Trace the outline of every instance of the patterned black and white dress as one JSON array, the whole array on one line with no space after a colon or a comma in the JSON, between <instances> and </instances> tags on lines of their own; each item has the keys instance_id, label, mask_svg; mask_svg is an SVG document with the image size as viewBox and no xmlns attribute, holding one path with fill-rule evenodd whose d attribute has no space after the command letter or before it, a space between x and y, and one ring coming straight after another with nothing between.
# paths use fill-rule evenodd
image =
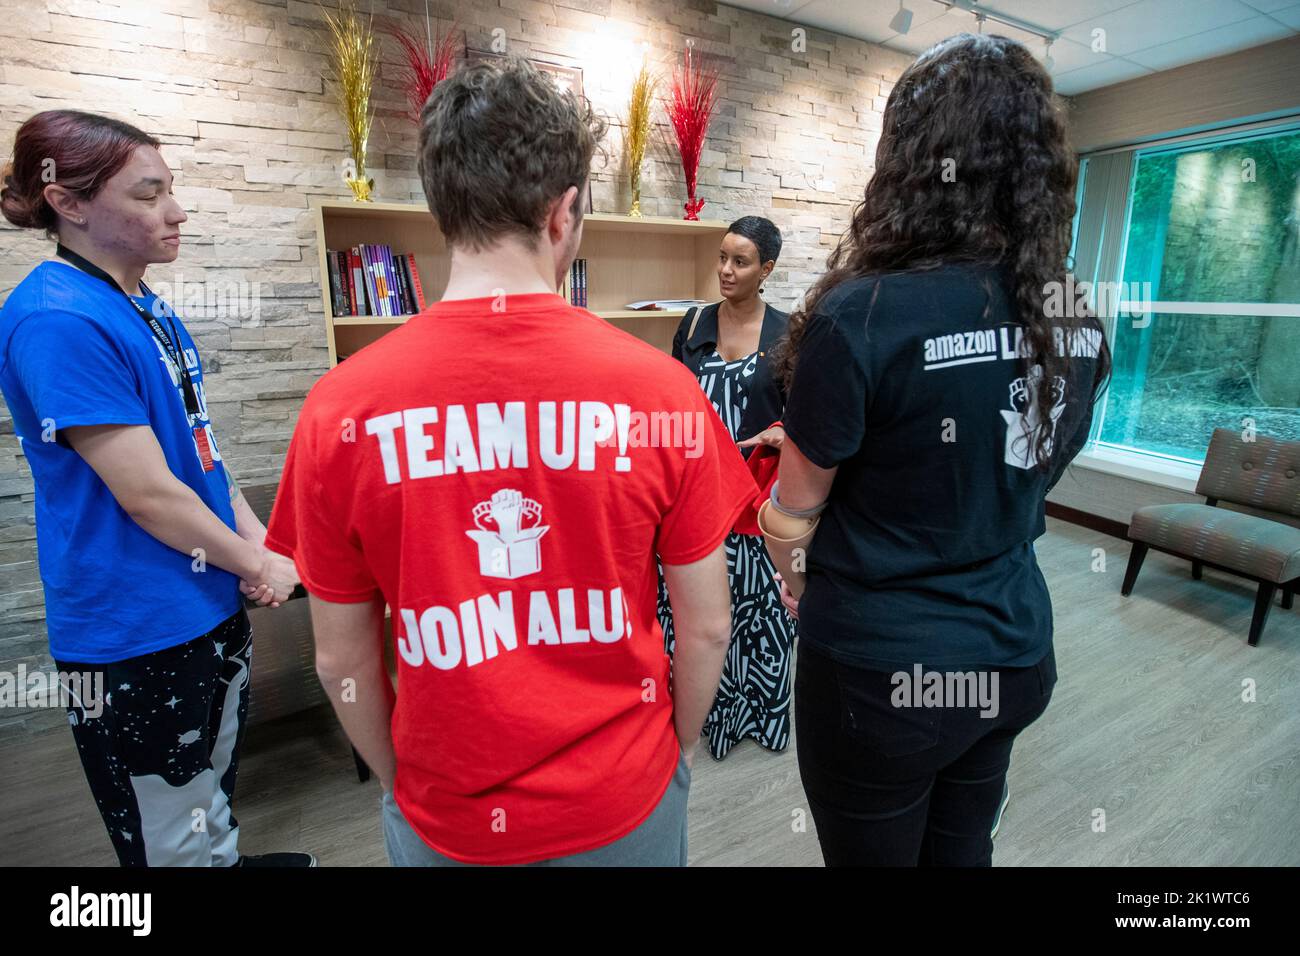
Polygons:
<instances>
[{"instance_id":1,"label":"patterned black and white dress","mask_svg":"<svg viewBox=\"0 0 1300 956\"><path fill-rule=\"evenodd\" d=\"M760 537L730 533L725 542L732 598L732 634L717 694L702 733L709 738L709 751L716 760L724 757L735 743L750 736L767 749L779 751L787 747L789 738L791 687L790 658L795 624L781 603L779 586L774 580L775 571ZM699 383L735 441L747 403L747 390L757 367L758 353L728 363L716 350L702 362L698 375ZM675 650L675 638L670 604L661 572L659 584L658 615L670 656Z\"/></svg>"}]
</instances>

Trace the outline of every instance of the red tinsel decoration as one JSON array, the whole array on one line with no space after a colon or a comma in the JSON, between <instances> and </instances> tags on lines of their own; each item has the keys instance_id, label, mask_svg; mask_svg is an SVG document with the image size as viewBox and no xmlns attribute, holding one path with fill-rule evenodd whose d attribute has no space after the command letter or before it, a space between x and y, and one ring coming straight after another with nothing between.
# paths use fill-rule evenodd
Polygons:
<instances>
[{"instance_id":1,"label":"red tinsel decoration","mask_svg":"<svg viewBox=\"0 0 1300 956\"><path fill-rule=\"evenodd\" d=\"M394 24L389 24L386 31L401 47L403 62L398 75L398 81L406 96L409 104L408 117L418 124L421 111L433 89L449 74L459 48L456 24L444 35L440 29L432 38L432 46L428 36L421 38Z\"/></svg>"},{"instance_id":2,"label":"red tinsel decoration","mask_svg":"<svg viewBox=\"0 0 1300 956\"><path fill-rule=\"evenodd\" d=\"M711 119L719 75L716 70L705 71L693 60L692 49L688 45L683 68L672 76L671 97L665 99L665 108L676 137L689 198L684 205L687 220L697 220L705 201L695 197L697 177L703 146Z\"/></svg>"}]
</instances>

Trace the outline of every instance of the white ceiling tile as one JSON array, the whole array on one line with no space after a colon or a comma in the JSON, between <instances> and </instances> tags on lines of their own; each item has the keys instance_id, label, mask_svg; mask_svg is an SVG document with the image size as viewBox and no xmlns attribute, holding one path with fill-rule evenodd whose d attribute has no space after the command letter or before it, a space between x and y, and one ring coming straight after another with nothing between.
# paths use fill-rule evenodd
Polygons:
<instances>
[{"instance_id":1,"label":"white ceiling tile","mask_svg":"<svg viewBox=\"0 0 1300 956\"><path fill-rule=\"evenodd\" d=\"M1137 64L1118 59L1112 59L1106 62L1060 74L1053 74L1054 85L1058 93L1069 96L1088 90L1149 74L1154 72Z\"/></svg>"},{"instance_id":2,"label":"white ceiling tile","mask_svg":"<svg viewBox=\"0 0 1300 956\"><path fill-rule=\"evenodd\" d=\"M1295 6L1295 0L1241 0L1244 2L1263 13L1270 13L1291 6Z\"/></svg>"},{"instance_id":3,"label":"white ceiling tile","mask_svg":"<svg viewBox=\"0 0 1300 956\"><path fill-rule=\"evenodd\" d=\"M1136 0L1088 0L1084 2L1077 0L988 0L978 5L992 12L1003 13L1042 27L1047 30L1057 31L1089 18L1093 18L1125 6L1132 5Z\"/></svg>"},{"instance_id":4,"label":"white ceiling tile","mask_svg":"<svg viewBox=\"0 0 1300 956\"><path fill-rule=\"evenodd\" d=\"M1004 36L1024 45L1041 58L1045 49L1045 42L1042 36L1003 24L999 24L991 21L985 21L983 33ZM973 27L970 32L977 32Z\"/></svg>"},{"instance_id":5,"label":"white ceiling tile","mask_svg":"<svg viewBox=\"0 0 1300 956\"><path fill-rule=\"evenodd\" d=\"M1161 44L1127 54L1125 58L1155 70L1162 70L1259 45L1290 35L1291 31L1270 17L1260 16L1230 24L1205 33Z\"/></svg>"},{"instance_id":6,"label":"white ceiling tile","mask_svg":"<svg viewBox=\"0 0 1300 956\"><path fill-rule=\"evenodd\" d=\"M1288 27L1294 30L1300 31L1300 4L1271 12L1269 16L1281 22Z\"/></svg>"},{"instance_id":7,"label":"white ceiling tile","mask_svg":"<svg viewBox=\"0 0 1300 956\"><path fill-rule=\"evenodd\" d=\"M799 8L792 18L815 27L854 36L874 42L883 42L901 36L890 28L890 22L898 11L898 2L887 0L872 0L848 4L840 0L812 0L800 6L802 0L793 0ZM906 7L913 12L911 31L915 31L927 22L944 16L947 11L942 5L931 0L907 0Z\"/></svg>"},{"instance_id":8,"label":"white ceiling tile","mask_svg":"<svg viewBox=\"0 0 1300 956\"><path fill-rule=\"evenodd\" d=\"M1087 45L1092 43L1092 29L1099 28L1105 30L1106 52L1121 56L1136 50L1146 48L1161 40L1169 42L1257 16L1257 11L1238 0L1139 0L1139 2L1081 22L1069 28L1065 33L1066 37Z\"/></svg>"},{"instance_id":9,"label":"white ceiling tile","mask_svg":"<svg viewBox=\"0 0 1300 956\"><path fill-rule=\"evenodd\" d=\"M730 0L730 5L744 8L756 12L780 18L785 18L797 16L799 9L805 6L809 0Z\"/></svg>"},{"instance_id":10,"label":"white ceiling tile","mask_svg":"<svg viewBox=\"0 0 1300 956\"><path fill-rule=\"evenodd\" d=\"M991 13L1003 13L1051 31L1065 31L1052 47L1058 89L1066 95L1140 75L1151 70L1221 55L1263 43L1284 35L1284 31L1267 33L1268 19L1300 33L1300 0L982 0L981 6ZM723 0L730 5L876 43L914 56L941 39L962 32L976 32L976 21L970 12L951 10L933 0L904 0L914 16L908 35L895 34L887 25L899 8L897 0ZM1042 59L1042 40L989 20L985 32L1014 36L1027 44ZM1106 51L1094 53L1091 48L1093 27L1105 29ZM1122 60L1139 51L1149 54L1126 65Z\"/></svg>"}]
</instances>

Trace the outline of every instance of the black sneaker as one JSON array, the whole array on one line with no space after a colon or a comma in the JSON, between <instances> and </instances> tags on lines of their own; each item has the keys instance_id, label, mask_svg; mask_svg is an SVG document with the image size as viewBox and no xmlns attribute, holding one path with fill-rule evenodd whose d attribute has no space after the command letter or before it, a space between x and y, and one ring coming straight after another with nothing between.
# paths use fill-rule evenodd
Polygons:
<instances>
[{"instance_id":1,"label":"black sneaker","mask_svg":"<svg viewBox=\"0 0 1300 956\"><path fill-rule=\"evenodd\" d=\"M999 829L1003 814L1009 802L1009 783L1004 781L1004 790L991 832L991 838L996 837Z\"/></svg>"},{"instance_id":2,"label":"black sneaker","mask_svg":"<svg viewBox=\"0 0 1300 956\"><path fill-rule=\"evenodd\" d=\"M245 855L241 854L236 866L243 867L317 867L317 861L313 855L303 852L279 852L259 855Z\"/></svg>"}]
</instances>

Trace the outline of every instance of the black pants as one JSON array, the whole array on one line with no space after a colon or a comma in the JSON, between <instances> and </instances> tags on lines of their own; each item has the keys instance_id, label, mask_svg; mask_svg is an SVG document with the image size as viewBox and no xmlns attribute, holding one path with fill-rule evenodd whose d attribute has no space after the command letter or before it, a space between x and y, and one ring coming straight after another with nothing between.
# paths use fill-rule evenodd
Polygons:
<instances>
[{"instance_id":1,"label":"black pants","mask_svg":"<svg viewBox=\"0 0 1300 956\"><path fill-rule=\"evenodd\" d=\"M817 830L826 865L991 866L991 829L1001 797L1015 737L1046 710L1056 679L1055 655L1051 649L1040 663L1027 668L986 669L986 687L997 673L997 715L982 717L979 705L952 706L954 697L935 707L896 705L902 690L892 674L840 664L802 640L798 649L795 691L796 744L801 778Z\"/></svg>"},{"instance_id":2,"label":"black pants","mask_svg":"<svg viewBox=\"0 0 1300 956\"><path fill-rule=\"evenodd\" d=\"M121 866L232 866L238 861L238 826L231 807L248 701L253 630L243 608L209 633L171 648L104 665L57 661L60 671L104 674L102 712L85 701L69 703L69 720L86 776Z\"/></svg>"}]
</instances>

